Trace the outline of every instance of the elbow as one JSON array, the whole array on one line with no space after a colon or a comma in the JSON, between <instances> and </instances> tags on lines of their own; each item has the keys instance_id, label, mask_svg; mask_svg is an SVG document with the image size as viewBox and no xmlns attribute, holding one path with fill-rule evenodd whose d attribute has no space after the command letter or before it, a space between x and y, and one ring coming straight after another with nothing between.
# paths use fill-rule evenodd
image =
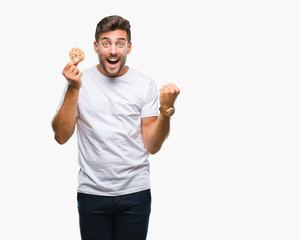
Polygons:
<instances>
[{"instance_id":1,"label":"elbow","mask_svg":"<svg viewBox=\"0 0 300 240\"><path fill-rule=\"evenodd\" d=\"M63 141L55 139L58 144L62 145L66 143L68 141Z\"/></svg>"},{"instance_id":2,"label":"elbow","mask_svg":"<svg viewBox=\"0 0 300 240\"><path fill-rule=\"evenodd\" d=\"M59 143L61 145L65 144L65 143L69 140L62 137L57 134L55 134L54 138L58 144Z\"/></svg>"},{"instance_id":3,"label":"elbow","mask_svg":"<svg viewBox=\"0 0 300 240\"><path fill-rule=\"evenodd\" d=\"M153 155L159 152L162 147L162 146L164 142L165 141L158 141L154 143L152 142L153 143L149 142L144 142L145 145L144 145L147 151L152 155Z\"/></svg>"},{"instance_id":4,"label":"elbow","mask_svg":"<svg viewBox=\"0 0 300 240\"><path fill-rule=\"evenodd\" d=\"M54 133L54 137L55 141L61 145L65 144L71 137L73 134L74 130L70 132L69 132L62 128L58 128L53 125L52 125Z\"/></svg>"},{"instance_id":5,"label":"elbow","mask_svg":"<svg viewBox=\"0 0 300 240\"><path fill-rule=\"evenodd\" d=\"M161 146L154 146L150 147L146 147L146 150L152 155L156 154L158 151L159 153L159 151L161 148Z\"/></svg>"},{"instance_id":6,"label":"elbow","mask_svg":"<svg viewBox=\"0 0 300 240\"><path fill-rule=\"evenodd\" d=\"M150 150L152 151L147 151L152 155L153 155L157 153L158 152L160 151L158 150Z\"/></svg>"}]
</instances>

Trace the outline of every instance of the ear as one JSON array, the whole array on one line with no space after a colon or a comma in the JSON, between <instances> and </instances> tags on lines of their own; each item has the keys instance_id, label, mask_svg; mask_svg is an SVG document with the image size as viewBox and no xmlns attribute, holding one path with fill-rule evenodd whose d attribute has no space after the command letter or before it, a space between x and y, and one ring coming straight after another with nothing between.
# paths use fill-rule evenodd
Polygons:
<instances>
[{"instance_id":1,"label":"ear","mask_svg":"<svg viewBox=\"0 0 300 240\"><path fill-rule=\"evenodd\" d=\"M96 41L94 41L94 49L95 53L99 54L98 53L98 45Z\"/></svg>"},{"instance_id":2,"label":"ear","mask_svg":"<svg viewBox=\"0 0 300 240\"><path fill-rule=\"evenodd\" d=\"M127 54L129 54L131 52L132 48L132 43L131 41L128 45Z\"/></svg>"}]
</instances>

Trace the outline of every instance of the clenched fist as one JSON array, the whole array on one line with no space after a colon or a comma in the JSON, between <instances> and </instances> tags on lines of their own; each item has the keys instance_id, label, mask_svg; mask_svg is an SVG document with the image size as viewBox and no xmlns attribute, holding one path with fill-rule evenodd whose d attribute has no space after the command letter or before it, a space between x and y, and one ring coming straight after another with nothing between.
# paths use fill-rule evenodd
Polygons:
<instances>
[{"instance_id":1,"label":"clenched fist","mask_svg":"<svg viewBox=\"0 0 300 240\"><path fill-rule=\"evenodd\" d=\"M168 109L174 106L174 103L177 97L180 92L180 90L175 84L171 83L171 84L164 85L160 90L160 104L163 109Z\"/></svg>"},{"instance_id":2,"label":"clenched fist","mask_svg":"<svg viewBox=\"0 0 300 240\"><path fill-rule=\"evenodd\" d=\"M77 65L78 65L79 61L77 58L76 60L68 63L63 70L63 72L62 73L69 83L69 86L74 87L72 88L78 89L80 88L82 83L81 80L82 72L80 72L80 71Z\"/></svg>"}]
</instances>

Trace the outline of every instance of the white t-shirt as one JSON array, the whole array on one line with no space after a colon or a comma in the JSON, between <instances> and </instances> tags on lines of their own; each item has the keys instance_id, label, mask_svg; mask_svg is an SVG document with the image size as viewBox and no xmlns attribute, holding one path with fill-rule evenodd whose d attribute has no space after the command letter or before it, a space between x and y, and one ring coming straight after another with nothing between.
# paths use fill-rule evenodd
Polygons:
<instances>
[{"instance_id":1,"label":"white t-shirt","mask_svg":"<svg viewBox=\"0 0 300 240\"><path fill-rule=\"evenodd\" d=\"M145 190L150 188L148 153L144 146L141 131L141 118L154 116L158 116L158 92L154 81L130 67L127 73L122 76L114 78L110 78L100 73L96 65L91 68L84 71L82 78L82 85L79 95L77 113L77 125L78 157L80 169L78 176L79 183L78 192L106 196L115 196L127 194ZM63 96L59 109L63 101Z\"/></svg>"}]
</instances>

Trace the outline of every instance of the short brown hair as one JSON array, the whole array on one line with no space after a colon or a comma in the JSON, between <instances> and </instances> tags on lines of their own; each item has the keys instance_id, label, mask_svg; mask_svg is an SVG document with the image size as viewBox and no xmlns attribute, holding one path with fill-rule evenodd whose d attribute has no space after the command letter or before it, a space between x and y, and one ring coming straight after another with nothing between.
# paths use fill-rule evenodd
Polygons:
<instances>
[{"instance_id":1,"label":"short brown hair","mask_svg":"<svg viewBox=\"0 0 300 240\"><path fill-rule=\"evenodd\" d=\"M129 21L121 17L116 15L112 15L104 18L98 23L96 28L95 37L96 42L98 42L99 38L99 36L101 33L115 30L119 29L121 30L125 30L127 33L128 43L130 43L131 39L131 33L130 29L131 27Z\"/></svg>"}]
</instances>

